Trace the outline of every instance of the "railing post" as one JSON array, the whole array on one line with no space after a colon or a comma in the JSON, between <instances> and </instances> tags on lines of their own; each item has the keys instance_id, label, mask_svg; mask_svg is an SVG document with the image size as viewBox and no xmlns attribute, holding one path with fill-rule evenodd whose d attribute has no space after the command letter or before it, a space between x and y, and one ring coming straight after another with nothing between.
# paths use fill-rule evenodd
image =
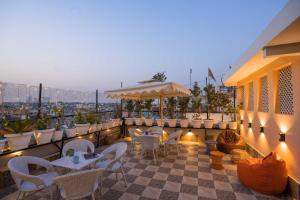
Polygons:
<instances>
[{"instance_id":1,"label":"railing post","mask_svg":"<svg viewBox=\"0 0 300 200\"><path fill-rule=\"evenodd\" d=\"M98 113L98 88L96 91L96 107L95 110L96 108L96 113Z\"/></svg>"}]
</instances>

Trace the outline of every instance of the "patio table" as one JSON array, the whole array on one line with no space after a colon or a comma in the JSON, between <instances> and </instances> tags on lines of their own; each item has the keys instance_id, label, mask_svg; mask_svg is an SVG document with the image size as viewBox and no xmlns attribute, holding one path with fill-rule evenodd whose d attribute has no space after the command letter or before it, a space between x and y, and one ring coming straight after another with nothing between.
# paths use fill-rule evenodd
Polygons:
<instances>
[{"instance_id":1,"label":"patio table","mask_svg":"<svg viewBox=\"0 0 300 200\"><path fill-rule=\"evenodd\" d=\"M75 171L81 170L86 167L92 164L103 157L103 155L102 154L98 154L98 157L89 159L85 159L84 156L87 152L76 152L76 156L77 154L79 157L79 163L77 164L73 163L73 157L65 156L56 160L52 161L51 164L51 165L59 167L68 168L66 169L77 170Z\"/></svg>"}]
</instances>

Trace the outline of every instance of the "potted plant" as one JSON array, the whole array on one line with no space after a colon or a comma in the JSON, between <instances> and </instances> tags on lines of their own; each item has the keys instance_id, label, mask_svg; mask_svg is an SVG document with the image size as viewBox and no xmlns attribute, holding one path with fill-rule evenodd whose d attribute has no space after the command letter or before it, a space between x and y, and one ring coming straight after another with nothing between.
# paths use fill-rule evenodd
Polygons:
<instances>
[{"instance_id":1,"label":"potted plant","mask_svg":"<svg viewBox=\"0 0 300 200\"><path fill-rule=\"evenodd\" d=\"M43 144L49 143L51 140L53 136L55 129L48 129L48 127L49 117L45 116L40 117L42 118L37 119L35 126L36 130L34 133L34 135L36 142L38 145Z\"/></svg>"},{"instance_id":2,"label":"potted plant","mask_svg":"<svg viewBox=\"0 0 300 200\"><path fill-rule=\"evenodd\" d=\"M229 103L230 105L230 98L228 94L220 92L217 92L216 95L217 96L216 101L216 105L219 109L221 113L221 121L219 123L219 129L226 129L227 127L227 123L228 122L224 121L224 114L228 106Z\"/></svg>"},{"instance_id":3,"label":"potted plant","mask_svg":"<svg viewBox=\"0 0 300 200\"><path fill-rule=\"evenodd\" d=\"M115 118L111 119L110 123L110 127L113 127L120 126L120 119L122 115L121 109L121 105L120 104L116 104L114 111L113 115L114 114L113 118L114 117Z\"/></svg>"},{"instance_id":4,"label":"potted plant","mask_svg":"<svg viewBox=\"0 0 300 200\"><path fill-rule=\"evenodd\" d=\"M74 119L75 121L76 133L79 135L83 135L87 134L89 129L90 125L91 124L87 123L86 117L82 112L78 111L77 111Z\"/></svg>"},{"instance_id":5,"label":"potted plant","mask_svg":"<svg viewBox=\"0 0 300 200\"><path fill-rule=\"evenodd\" d=\"M192 96L191 100L192 106L192 110L195 114L193 116L192 123L194 128L200 128L202 123L201 112L201 100L200 93L201 95L201 90L198 84L198 82L194 82L193 89L191 89Z\"/></svg>"},{"instance_id":6,"label":"potted plant","mask_svg":"<svg viewBox=\"0 0 300 200\"><path fill-rule=\"evenodd\" d=\"M141 118L142 115L141 111L142 113L142 102L139 100L138 100L134 102L134 108L138 115L138 117L136 118L134 118L135 125L140 126L144 125L143 124L143 118Z\"/></svg>"},{"instance_id":7,"label":"potted plant","mask_svg":"<svg viewBox=\"0 0 300 200\"><path fill-rule=\"evenodd\" d=\"M149 99L144 101L144 106L147 112L147 115L145 117L145 122L146 126L152 126L154 122L154 119L152 117L152 104L154 100L153 99Z\"/></svg>"},{"instance_id":8,"label":"potted plant","mask_svg":"<svg viewBox=\"0 0 300 200\"><path fill-rule=\"evenodd\" d=\"M174 97L171 97L167 98L166 102L167 114L169 118L169 119L166 120L169 127L176 127L177 121L176 116L175 118L175 113L177 101L178 100Z\"/></svg>"},{"instance_id":9,"label":"potted plant","mask_svg":"<svg viewBox=\"0 0 300 200\"><path fill-rule=\"evenodd\" d=\"M127 109L128 115L128 119L127 117L125 121L126 125L133 125L134 123L134 119L130 117L132 117L132 113L134 109L134 105L133 100L127 100L125 106L126 111Z\"/></svg>"},{"instance_id":10,"label":"potted plant","mask_svg":"<svg viewBox=\"0 0 300 200\"><path fill-rule=\"evenodd\" d=\"M227 107L226 114L230 116L231 121L229 123L229 129L234 130L238 129L237 128L237 122L234 117L235 114L238 113L239 109L239 107L236 108L234 107L232 102L228 104Z\"/></svg>"},{"instance_id":11,"label":"potted plant","mask_svg":"<svg viewBox=\"0 0 300 200\"><path fill-rule=\"evenodd\" d=\"M202 120L201 114L199 113L195 113L194 115L193 113L192 122L193 128L201 128Z\"/></svg>"},{"instance_id":12,"label":"potted plant","mask_svg":"<svg viewBox=\"0 0 300 200\"><path fill-rule=\"evenodd\" d=\"M211 84L209 84L204 87L204 91L206 92L207 106L207 119L204 119L204 124L205 128L212 128L214 123L214 120L210 118L211 112L215 110L216 104L216 95L214 86Z\"/></svg>"},{"instance_id":13,"label":"potted plant","mask_svg":"<svg viewBox=\"0 0 300 200\"><path fill-rule=\"evenodd\" d=\"M63 133L62 124L64 120L64 111L63 107L55 107L53 110L55 114L56 118L55 130L52 138L53 141L58 141L62 139Z\"/></svg>"},{"instance_id":14,"label":"potted plant","mask_svg":"<svg viewBox=\"0 0 300 200\"><path fill-rule=\"evenodd\" d=\"M188 106L190 99L190 97L178 97L178 105L180 114L180 118L179 122L181 127L183 128L187 128L189 125L189 121L187 117Z\"/></svg>"},{"instance_id":15,"label":"potted plant","mask_svg":"<svg viewBox=\"0 0 300 200\"><path fill-rule=\"evenodd\" d=\"M13 122L9 122L5 121L3 124L3 128L6 133L4 136L7 138L8 143L10 150L18 150L23 149L28 147L30 142L31 137L34 133L33 130L34 126L34 122L33 121L29 119L24 119L26 120L18 120Z\"/></svg>"}]
</instances>

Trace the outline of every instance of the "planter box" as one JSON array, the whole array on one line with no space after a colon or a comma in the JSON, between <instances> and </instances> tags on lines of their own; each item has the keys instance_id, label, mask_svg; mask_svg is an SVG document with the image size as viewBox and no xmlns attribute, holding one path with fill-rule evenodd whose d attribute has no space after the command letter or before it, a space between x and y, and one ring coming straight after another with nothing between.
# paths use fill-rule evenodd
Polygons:
<instances>
[{"instance_id":1,"label":"planter box","mask_svg":"<svg viewBox=\"0 0 300 200\"><path fill-rule=\"evenodd\" d=\"M78 134L79 135L83 135L87 134L90 126L90 124L75 124L76 130L76 131Z\"/></svg>"},{"instance_id":2,"label":"planter box","mask_svg":"<svg viewBox=\"0 0 300 200\"><path fill-rule=\"evenodd\" d=\"M221 121L221 123L220 121L218 126L220 127L218 128L223 130L227 128L227 123L225 121Z\"/></svg>"},{"instance_id":3,"label":"planter box","mask_svg":"<svg viewBox=\"0 0 300 200\"><path fill-rule=\"evenodd\" d=\"M132 118L126 118L125 122L127 126L128 124L129 126L134 124L134 119Z\"/></svg>"},{"instance_id":4,"label":"planter box","mask_svg":"<svg viewBox=\"0 0 300 200\"><path fill-rule=\"evenodd\" d=\"M44 130L37 130L34 132L34 136L37 144L39 145L41 144L45 144L51 142L51 140L53 136L55 129L48 129Z\"/></svg>"},{"instance_id":5,"label":"planter box","mask_svg":"<svg viewBox=\"0 0 300 200\"><path fill-rule=\"evenodd\" d=\"M147 119L146 117L145 122L146 126L153 126L154 120L153 118L149 118Z\"/></svg>"},{"instance_id":6,"label":"planter box","mask_svg":"<svg viewBox=\"0 0 300 200\"><path fill-rule=\"evenodd\" d=\"M134 119L135 125L140 126L142 126L144 121L144 119L142 118L136 118Z\"/></svg>"},{"instance_id":7,"label":"planter box","mask_svg":"<svg viewBox=\"0 0 300 200\"><path fill-rule=\"evenodd\" d=\"M2 154L4 150L7 139L0 139L0 154Z\"/></svg>"},{"instance_id":8,"label":"planter box","mask_svg":"<svg viewBox=\"0 0 300 200\"><path fill-rule=\"evenodd\" d=\"M202 120L192 120L193 129L194 128L201 128Z\"/></svg>"},{"instance_id":9,"label":"planter box","mask_svg":"<svg viewBox=\"0 0 300 200\"><path fill-rule=\"evenodd\" d=\"M54 133L52 139L54 141L58 141L62 139L63 134L63 130L57 130L59 131L54 131Z\"/></svg>"},{"instance_id":10,"label":"planter box","mask_svg":"<svg viewBox=\"0 0 300 200\"><path fill-rule=\"evenodd\" d=\"M234 130L238 129L237 128L237 122L236 121L232 122L233 121L229 122L229 129Z\"/></svg>"},{"instance_id":11,"label":"planter box","mask_svg":"<svg viewBox=\"0 0 300 200\"><path fill-rule=\"evenodd\" d=\"M97 131L97 126L99 125L95 124L91 124L93 125L90 125L90 127L88 131L90 132L88 133L92 133Z\"/></svg>"},{"instance_id":12,"label":"planter box","mask_svg":"<svg viewBox=\"0 0 300 200\"><path fill-rule=\"evenodd\" d=\"M116 127L120 125L120 119L119 118L117 119L111 119L111 127Z\"/></svg>"},{"instance_id":13,"label":"planter box","mask_svg":"<svg viewBox=\"0 0 300 200\"><path fill-rule=\"evenodd\" d=\"M165 121L163 119L161 122L161 119L156 119L156 122L157 126L161 126L160 127L164 126Z\"/></svg>"},{"instance_id":14,"label":"planter box","mask_svg":"<svg viewBox=\"0 0 300 200\"><path fill-rule=\"evenodd\" d=\"M65 129L66 136L69 138L77 136L76 135L76 128L67 128L69 129Z\"/></svg>"},{"instance_id":15,"label":"planter box","mask_svg":"<svg viewBox=\"0 0 300 200\"><path fill-rule=\"evenodd\" d=\"M213 128L214 120L212 119L205 119L204 122L204 127L208 129Z\"/></svg>"},{"instance_id":16,"label":"planter box","mask_svg":"<svg viewBox=\"0 0 300 200\"><path fill-rule=\"evenodd\" d=\"M28 147L30 142L30 140L34 132L25 132L27 133L17 134L6 134L5 136L7 139L10 150L14 150L12 151L23 149Z\"/></svg>"},{"instance_id":17,"label":"planter box","mask_svg":"<svg viewBox=\"0 0 300 200\"><path fill-rule=\"evenodd\" d=\"M180 126L183 128L187 128L189 125L189 119L180 119L179 122L180 122Z\"/></svg>"},{"instance_id":18,"label":"planter box","mask_svg":"<svg viewBox=\"0 0 300 200\"><path fill-rule=\"evenodd\" d=\"M177 119L168 119L166 120L169 127L176 127L177 121Z\"/></svg>"}]
</instances>

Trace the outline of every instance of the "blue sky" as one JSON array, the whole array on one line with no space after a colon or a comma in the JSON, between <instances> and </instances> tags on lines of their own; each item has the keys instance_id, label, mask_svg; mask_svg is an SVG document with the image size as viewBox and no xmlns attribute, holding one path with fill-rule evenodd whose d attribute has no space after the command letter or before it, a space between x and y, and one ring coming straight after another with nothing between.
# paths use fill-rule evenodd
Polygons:
<instances>
[{"instance_id":1,"label":"blue sky","mask_svg":"<svg viewBox=\"0 0 300 200\"><path fill-rule=\"evenodd\" d=\"M141 80L149 79L154 73L165 71L169 80L189 86L189 68L193 69L192 81L204 81L209 66L218 78L228 71L228 66L234 63L238 58L249 46L287 2L287 0L239 0L179 0L147 0L73 1L27 1L1 0L0 5L0 81L4 81L29 84L37 84L41 82L47 86L67 89L88 90L93 90L97 88L101 91L118 87L122 80L125 86L132 85Z\"/></svg>"}]
</instances>

